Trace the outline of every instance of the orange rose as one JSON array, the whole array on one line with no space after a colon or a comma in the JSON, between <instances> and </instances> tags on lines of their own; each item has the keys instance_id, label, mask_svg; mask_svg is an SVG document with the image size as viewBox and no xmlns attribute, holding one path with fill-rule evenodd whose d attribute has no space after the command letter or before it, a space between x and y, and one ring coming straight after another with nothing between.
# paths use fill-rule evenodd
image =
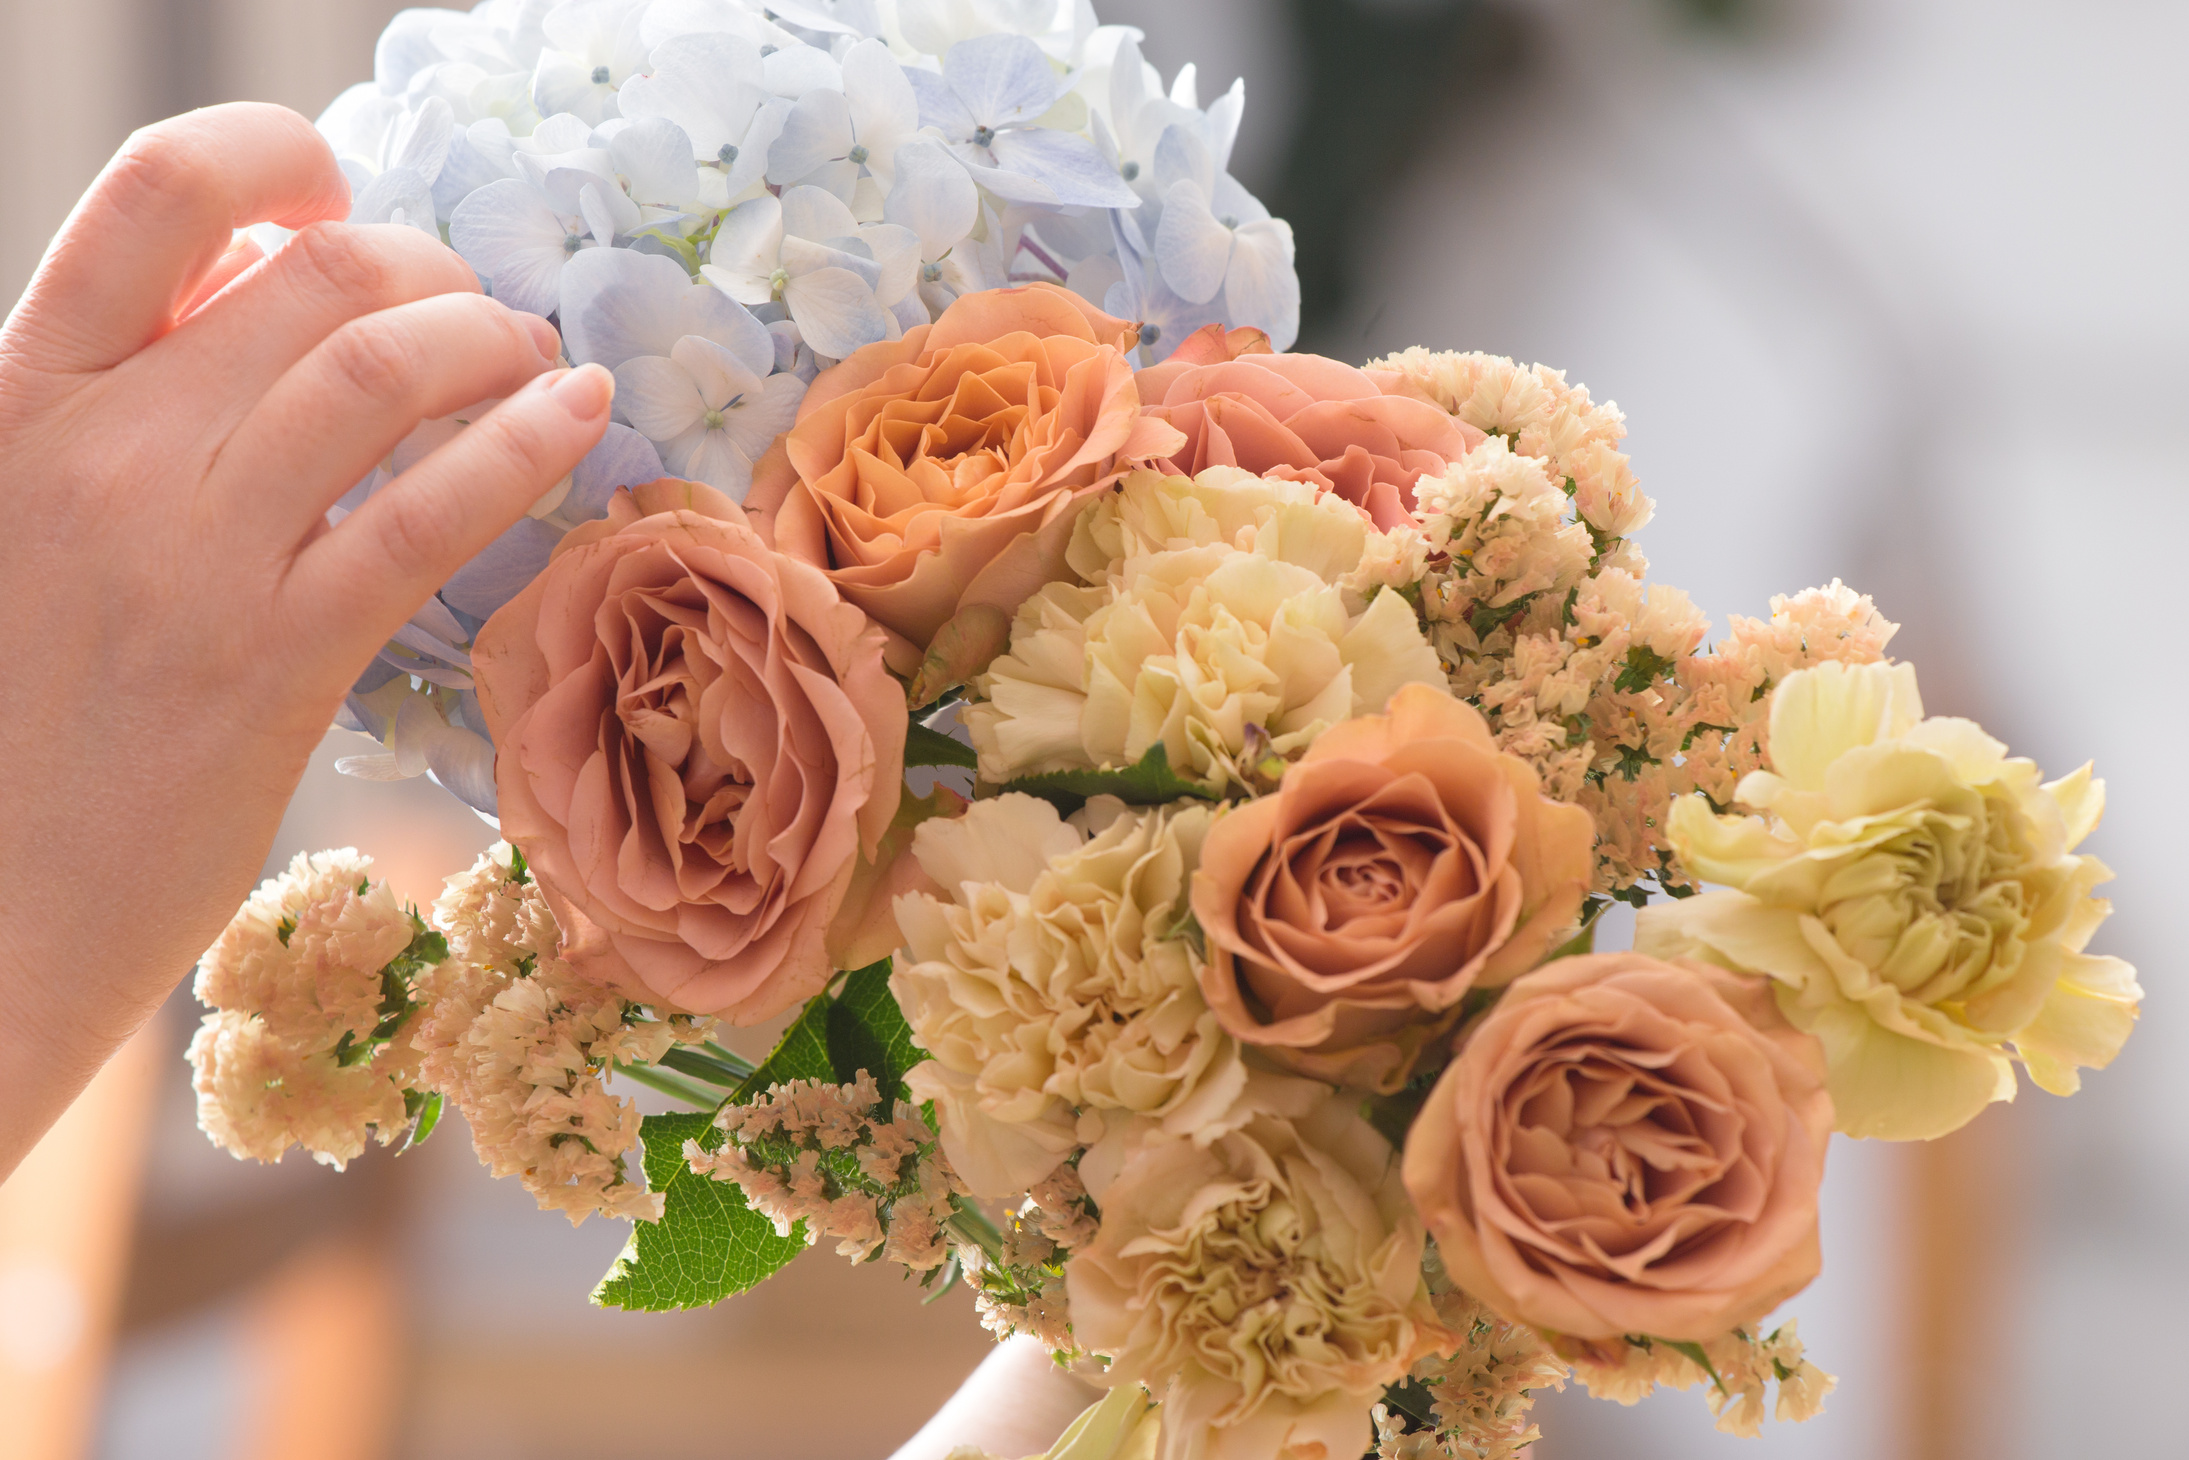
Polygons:
<instances>
[{"instance_id":1,"label":"orange rose","mask_svg":"<svg viewBox=\"0 0 2189 1460\"><path fill-rule=\"evenodd\" d=\"M894 341L865 347L816 378L776 461L762 464L750 501L770 512L779 549L825 570L843 595L889 632L888 662L901 673L912 673L936 635L964 606L988 606L1007 614L1047 582L1067 576L1063 556L1078 505L1122 474L1121 459L1176 449L1177 433L1145 419L1125 351L1133 347L1138 327L1106 316L1058 286L1036 285L962 295L937 320Z\"/></svg>"},{"instance_id":2,"label":"orange rose","mask_svg":"<svg viewBox=\"0 0 2189 1460\"><path fill-rule=\"evenodd\" d=\"M1278 791L1226 813L1208 833L1191 901L1209 946L1201 986L1222 1027L1292 1068L1321 1078L1389 1091L1403 1084L1426 1046L1449 1028L1468 989L1504 983L1538 964L1571 928L1592 871L1592 822L1582 809L1543 798L1535 772L1516 757L1499 752L1480 713L1435 688L1414 683L1393 694L1386 715L1356 718L1326 731L1287 772Z\"/></svg>"},{"instance_id":3,"label":"orange rose","mask_svg":"<svg viewBox=\"0 0 2189 1460\"><path fill-rule=\"evenodd\" d=\"M1359 507L1384 531L1411 519L1414 483L1423 473L1440 473L1483 440L1483 433L1422 400L1384 393L1366 372L1311 354L1244 353L1225 359L1231 348L1251 349L1251 345L1195 336L1195 360L1180 355L1139 373L1139 387L1149 415L1182 431L1185 444L1152 464L1188 477L1210 466L1231 464L1263 476L1312 481Z\"/></svg>"},{"instance_id":4,"label":"orange rose","mask_svg":"<svg viewBox=\"0 0 2189 1460\"><path fill-rule=\"evenodd\" d=\"M1508 1319L1581 1340L1613 1340L1629 1334L1703 1343L1756 1320L1811 1281L1821 1264L1816 1203L1833 1116L1819 1044L1784 1021L1764 979L1618 952L1559 960L1513 983L1435 1086L1407 1138L1402 1174L1454 1281Z\"/></svg>"},{"instance_id":5,"label":"orange rose","mask_svg":"<svg viewBox=\"0 0 2189 1460\"><path fill-rule=\"evenodd\" d=\"M854 939L861 909L843 906L863 852L872 857L898 811L907 716L902 690L882 665L882 637L814 568L771 551L732 501L704 485L666 479L616 495L607 518L570 532L540 576L485 623L473 653L479 696L497 752L496 780L503 834L523 851L564 933L564 956L587 977L690 1010L755 1023L816 993L836 968L829 945Z\"/></svg>"}]
</instances>

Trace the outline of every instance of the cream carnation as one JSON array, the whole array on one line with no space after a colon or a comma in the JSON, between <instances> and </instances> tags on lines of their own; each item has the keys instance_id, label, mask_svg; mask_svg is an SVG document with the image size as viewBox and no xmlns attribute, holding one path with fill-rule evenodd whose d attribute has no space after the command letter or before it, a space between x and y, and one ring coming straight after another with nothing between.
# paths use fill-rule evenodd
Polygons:
<instances>
[{"instance_id":1,"label":"cream carnation","mask_svg":"<svg viewBox=\"0 0 2189 1460\"><path fill-rule=\"evenodd\" d=\"M1147 1131L1114 1177L1093 1193L1103 1214L1098 1238L1065 1267L1075 1334L1083 1348L1113 1358L1103 1383L1144 1383L1162 1399L1162 1460L1262 1460L1281 1454L1307 1460L1352 1460L1371 1445L1369 1412L1384 1388L1450 1339L1437 1322L1422 1278L1423 1230L1399 1180L1399 1164L1390 1147L1356 1112L1354 1099L1325 1090L1281 1113L1274 1100L1243 1127L1204 1144Z\"/></svg>"},{"instance_id":2,"label":"cream carnation","mask_svg":"<svg viewBox=\"0 0 2189 1460\"><path fill-rule=\"evenodd\" d=\"M1227 1109L1246 1079L1237 1050L1201 997L1197 956L1184 934L1187 889L1214 812L1200 806L1129 811L1111 798L1098 798L1073 826L1043 800L1014 794L975 802L962 818L925 821L914 836L914 856L948 898L916 893L896 901L905 942L890 983L919 1044L931 1057L907 1076L916 1098L935 1101L945 1153L976 1195L1003 1196L1039 1182L1075 1145L1081 1108L1145 1113L1180 1133L1206 1126Z\"/></svg>"},{"instance_id":3,"label":"cream carnation","mask_svg":"<svg viewBox=\"0 0 2189 1460\"><path fill-rule=\"evenodd\" d=\"M1787 676L1770 708L1771 771L1744 777L1738 797L1761 816L1715 816L1701 798L1685 798L1672 809L1670 839L1691 876L1731 887L1642 913L1636 946L1661 956L1697 956L1778 980L1778 1000L1791 1022L1822 1040L1839 1129L1851 1134L1913 1140L1945 1134L2014 1090L2009 1045L2041 1087L2063 1095L2079 1087L2078 1067L2107 1065L2132 1029L2141 992L2127 963L2082 952L2110 905L2089 892L2111 874L2095 857L2072 853L2101 817L2104 787L2084 769L2044 785L2036 769L1964 719L1924 718L1912 666L1826 664Z\"/></svg>"},{"instance_id":4,"label":"cream carnation","mask_svg":"<svg viewBox=\"0 0 2189 1460\"><path fill-rule=\"evenodd\" d=\"M1268 554L1259 543L1254 551L1212 545L1125 559L1113 582L1092 588L1052 584L1019 609L1009 648L974 685L984 701L965 712L984 778L995 782L1045 770L1132 765L1161 744L1173 769L1213 791L1246 778L1241 763L1252 725L1266 732L1277 756L1301 750L1328 725L1380 709L1403 683L1442 683L1442 672L1404 597L1384 592L1356 611L1345 592L1308 567Z\"/></svg>"},{"instance_id":5,"label":"cream carnation","mask_svg":"<svg viewBox=\"0 0 2189 1460\"><path fill-rule=\"evenodd\" d=\"M333 1049L346 1033L360 1042L370 1036L379 1021L383 993L381 970L405 951L417 930L385 881L372 881L372 859L347 848L297 856L283 875L262 882L200 960L195 985L196 997L212 1007L255 1014L275 1038L306 1049Z\"/></svg>"}]
</instances>

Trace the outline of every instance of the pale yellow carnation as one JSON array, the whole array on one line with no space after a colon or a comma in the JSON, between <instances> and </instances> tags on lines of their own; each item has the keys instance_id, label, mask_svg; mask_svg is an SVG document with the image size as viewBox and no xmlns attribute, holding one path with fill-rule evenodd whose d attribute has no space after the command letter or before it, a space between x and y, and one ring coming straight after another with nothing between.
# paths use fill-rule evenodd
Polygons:
<instances>
[{"instance_id":1,"label":"pale yellow carnation","mask_svg":"<svg viewBox=\"0 0 2189 1460\"><path fill-rule=\"evenodd\" d=\"M1988 1102L2014 1096L2009 1048L2043 1089L2065 1095L2079 1087L2078 1067L2107 1065L2132 1029L2141 992L2127 963L2082 951L2111 906L2089 893L2111 874L2096 857L2072 853L2102 815L2103 789L2085 767L2051 784L1966 719L1924 718L1912 666L1825 664L1788 675L1770 705L1770 771L1744 777L1737 796L1760 816L1715 816L1699 796L1674 804L1669 837L1689 875L1730 887L1642 912L1636 947L1659 957L1696 956L1775 978L1787 1017L1823 1041L1839 1130L1896 1140L1934 1137L1963 1125Z\"/></svg>"},{"instance_id":2,"label":"pale yellow carnation","mask_svg":"<svg viewBox=\"0 0 2189 1460\"><path fill-rule=\"evenodd\" d=\"M1311 569L1266 553L1216 545L1127 558L1113 581L1094 587L1053 584L1029 600L1016 614L1009 651L974 682L981 702L964 712L985 780L997 782L1040 771L1133 765L1160 743L1172 769L1214 791L1244 778L1239 761L1253 725L1267 733L1275 755L1286 756L1338 721L1380 711L1396 688L1407 683L1443 683L1441 669L1404 597L1385 591L1356 611L1343 590Z\"/></svg>"},{"instance_id":3,"label":"pale yellow carnation","mask_svg":"<svg viewBox=\"0 0 2189 1460\"><path fill-rule=\"evenodd\" d=\"M907 945L898 957L890 984L920 1046L931 1056L907 1076L916 1098L935 1101L945 1153L974 1193L996 1197L1023 1190L1048 1175L1075 1146L1081 1109L1131 1111L1188 1132L1221 1116L1245 1081L1239 1053L1200 996L1197 954L1185 935L1187 887L1214 811L1201 805L1129 811L1112 798L1099 798L1071 825L1042 799L1014 794L974 802L962 818L929 820L914 834L914 856L947 897L913 894L898 899L895 910Z\"/></svg>"},{"instance_id":4,"label":"pale yellow carnation","mask_svg":"<svg viewBox=\"0 0 2189 1460\"><path fill-rule=\"evenodd\" d=\"M1274 1101L1246 1125L1205 1144L1146 1128L1115 1176L1093 1192L1102 1214L1097 1240L1065 1266L1075 1334L1083 1349L1113 1358L1103 1383L1147 1385L1162 1401L1161 1460L1355 1460L1371 1443L1370 1412L1386 1386L1401 1379L1416 1360L1450 1342L1430 1304L1422 1273L1424 1230L1400 1182L1397 1155L1357 1113L1357 1100L1324 1088L1304 1105ZM1288 1082L1282 1099L1297 1097L1308 1082Z\"/></svg>"}]
</instances>

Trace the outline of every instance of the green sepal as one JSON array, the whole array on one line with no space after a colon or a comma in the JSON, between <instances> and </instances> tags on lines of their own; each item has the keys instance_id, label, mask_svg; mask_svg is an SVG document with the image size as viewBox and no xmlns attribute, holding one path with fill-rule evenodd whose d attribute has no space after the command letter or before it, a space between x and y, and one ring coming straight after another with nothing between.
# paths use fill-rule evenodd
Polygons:
<instances>
[{"instance_id":1,"label":"green sepal","mask_svg":"<svg viewBox=\"0 0 2189 1460\"><path fill-rule=\"evenodd\" d=\"M1210 800L1220 799L1199 782L1181 778L1171 768L1165 746L1160 742L1153 744L1138 763L1126 769L1077 769L1027 776L1005 783L1001 791L1026 793L1050 801L1063 816L1075 813L1093 796L1108 794L1134 805L1157 805L1188 797Z\"/></svg>"},{"instance_id":2,"label":"green sepal","mask_svg":"<svg viewBox=\"0 0 2189 1460\"><path fill-rule=\"evenodd\" d=\"M664 1195L662 1220L634 1223L630 1241L591 1295L595 1305L635 1311L664 1311L706 1306L758 1285L806 1248L802 1223L787 1236L778 1236L770 1220L751 1210L740 1187L691 1172L683 1152L685 1142L696 1139L704 1150L718 1150L727 1137L705 1112L650 1115L640 1123L648 1187Z\"/></svg>"}]
</instances>

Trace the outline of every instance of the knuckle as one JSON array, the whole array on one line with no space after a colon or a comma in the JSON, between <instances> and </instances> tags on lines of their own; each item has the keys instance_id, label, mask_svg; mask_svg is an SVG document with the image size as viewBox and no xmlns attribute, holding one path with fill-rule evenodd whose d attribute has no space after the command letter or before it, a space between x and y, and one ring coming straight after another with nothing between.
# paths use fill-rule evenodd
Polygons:
<instances>
[{"instance_id":1,"label":"knuckle","mask_svg":"<svg viewBox=\"0 0 2189 1460\"><path fill-rule=\"evenodd\" d=\"M409 490L389 497L377 523L376 544L380 553L399 575L424 576L439 573L457 528L442 494Z\"/></svg>"},{"instance_id":2,"label":"knuckle","mask_svg":"<svg viewBox=\"0 0 2189 1460\"><path fill-rule=\"evenodd\" d=\"M392 296L397 283L395 264L386 249L360 229L348 224L315 223L298 232L281 256L294 256L290 270L303 274L313 287L332 292L353 311L363 312L378 308Z\"/></svg>"},{"instance_id":3,"label":"knuckle","mask_svg":"<svg viewBox=\"0 0 2189 1460\"><path fill-rule=\"evenodd\" d=\"M561 444L532 413L503 409L490 417L494 447L511 469L527 478L559 475L564 468L558 464Z\"/></svg>"},{"instance_id":4,"label":"knuckle","mask_svg":"<svg viewBox=\"0 0 2189 1460\"><path fill-rule=\"evenodd\" d=\"M323 347L329 366L341 388L379 406L398 407L410 403L419 389L424 367L423 353L411 331L396 319L383 317L351 323L330 336Z\"/></svg>"},{"instance_id":5,"label":"knuckle","mask_svg":"<svg viewBox=\"0 0 2189 1460\"><path fill-rule=\"evenodd\" d=\"M128 212L226 213L226 198L207 185L219 177L199 139L175 119L141 128L130 135L107 169L107 184L121 194Z\"/></svg>"}]
</instances>

